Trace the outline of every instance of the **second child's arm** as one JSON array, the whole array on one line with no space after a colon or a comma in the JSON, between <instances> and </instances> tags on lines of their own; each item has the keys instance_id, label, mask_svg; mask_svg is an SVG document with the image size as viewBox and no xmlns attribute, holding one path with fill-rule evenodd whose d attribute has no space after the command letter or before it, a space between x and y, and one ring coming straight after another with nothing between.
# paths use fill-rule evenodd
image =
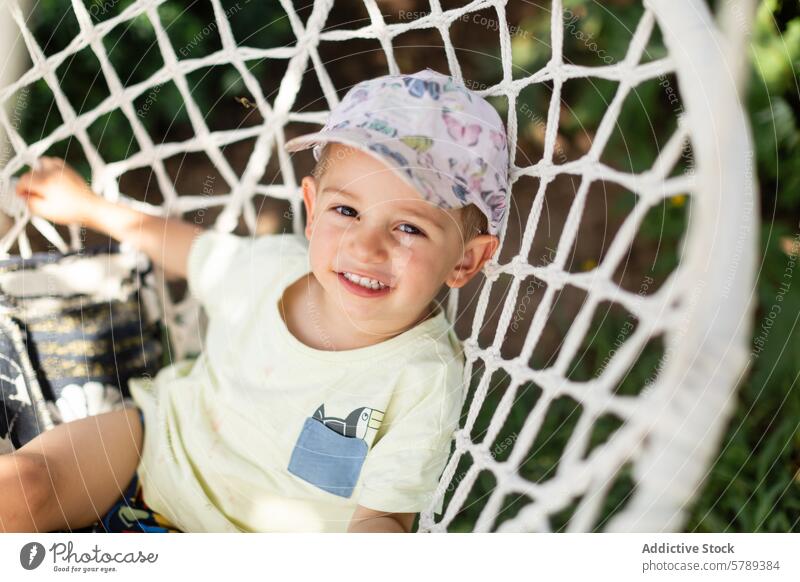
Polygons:
<instances>
[{"instance_id":1,"label":"second child's arm","mask_svg":"<svg viewBox=\"0 0 800 582\"><path fill-rule=\"evenodd\" d=\"M126 242L149 256L153 262L163 267L168 274L186 278L188 271L188 255L194 239L205 229L191 223L175 218L164 218L147 214L125 205L114 203L98 197L85 223L89 228L108 235L121 242Z\"/></svg>"},{"instance_id":2,"label":"second child's arm","mask_svg":"<svg viewBox=\"0 0 800 582\"><path fill-rule=\"evenodd\" d=\"M204 230L200 226L175 218L163 218L147 214L125 205L111 202L95 194L81 177L68 165L59 158L40 158L39 168L22 176L17 185L17 194L24 199L31 213L59 224L81 223L92 229L129 244L148 255L153 262L161 266L168 274L185 278L188 271L188 256L193 240Z\"/></svg>"}]
</instances>

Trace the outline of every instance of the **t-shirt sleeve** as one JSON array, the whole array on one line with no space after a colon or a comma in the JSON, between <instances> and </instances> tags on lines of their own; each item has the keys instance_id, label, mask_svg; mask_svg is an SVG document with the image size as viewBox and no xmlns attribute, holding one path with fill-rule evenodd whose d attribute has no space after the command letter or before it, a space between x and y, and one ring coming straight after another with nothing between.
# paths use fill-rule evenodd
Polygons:
<instances>
[{"instance_id":1,"label":"t-shirt sleeve","mask_svg":"<svg viewBox=\"0 0 800 582\"><path fill-rule=\"evenodd\" d=\"M245 312L272 285L277 284L281 273L303 258L302 248L290 235L242 236L209 229L197 236L190 247L187 270L187 284L190 292L202 305L210 317L222 315L232 316L237 312Z\"/></svg>"},{"instance_id":2,"label":"t-shirt sleeve","mask_svg":"<svg viewBox=\"0 0 800 582\"><path fill-rule=\"evenodd\" d=\"M362 488L358 501L359 505L378 511L397 513L422 511L429 506L440 477L449 457L453 433L459 423L462 388L462 367L452 362L439 364L436 368L427 367L417 370L412 366L403 373L395 394L386 412L381 429L362 469ZM437 513L441 513L442 505L441 499L435 508Z\"/></svg>"}]
</instances>

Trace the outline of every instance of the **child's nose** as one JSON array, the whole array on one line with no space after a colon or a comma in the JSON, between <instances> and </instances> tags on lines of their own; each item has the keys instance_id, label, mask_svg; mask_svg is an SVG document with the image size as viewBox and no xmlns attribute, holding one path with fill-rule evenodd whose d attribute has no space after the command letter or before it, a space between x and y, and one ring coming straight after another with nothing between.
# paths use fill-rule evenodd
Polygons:
<instances>
[{"instance_id":1,"label":"child's nose","mask_svg":"<svg viewBox=\"0 0 800 582\"><path fill-rule=\"evenodd\" d=\"M349 233L348 247L351 255L356 259L365 263L375 263L384 262L388 259L392 243L391 236L381 227L368 225L361 222L356 222L348 229Z\"/></svg>"}]
</instances>

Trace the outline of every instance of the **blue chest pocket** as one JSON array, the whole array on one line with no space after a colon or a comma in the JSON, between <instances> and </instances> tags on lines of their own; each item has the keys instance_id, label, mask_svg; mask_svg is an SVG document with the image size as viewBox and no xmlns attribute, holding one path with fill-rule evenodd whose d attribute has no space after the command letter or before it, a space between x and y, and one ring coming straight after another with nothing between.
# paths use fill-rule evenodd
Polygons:
<instances>
[{"instance_id":1,"label":"blue chest pocket","mask_svg":"<svg viewBox=\"0 0 800 582\"><path fill-rule=\"evenodd\" d=\"M367 442L360 438L344 436L315 419L307 417L293 450L288 467L288 471L298 477L332 494L346 498L350 497L357 482L368 448Z\"/></svg>"}]
</instances>

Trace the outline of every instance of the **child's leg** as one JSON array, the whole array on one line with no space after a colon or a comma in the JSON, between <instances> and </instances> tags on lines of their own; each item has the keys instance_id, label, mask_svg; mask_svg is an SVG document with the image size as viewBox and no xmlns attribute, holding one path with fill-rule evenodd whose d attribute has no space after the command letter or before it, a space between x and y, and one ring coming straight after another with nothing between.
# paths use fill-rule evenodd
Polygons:
<instances>
[{"instance_id":1,"label":"child's leg","mask_svg":"<svg viewBox=\"0 0 800 582\"><path fill-rule=\"evenodd\" d=\"M0 531L35 531L39 532L86 527L99 519L113 506L133 477L139 462L143 439L143 431L138 408L133 407L94 416L63 424L36 437L14 453L0 456Z\"/></svg>"}]
</instances>

